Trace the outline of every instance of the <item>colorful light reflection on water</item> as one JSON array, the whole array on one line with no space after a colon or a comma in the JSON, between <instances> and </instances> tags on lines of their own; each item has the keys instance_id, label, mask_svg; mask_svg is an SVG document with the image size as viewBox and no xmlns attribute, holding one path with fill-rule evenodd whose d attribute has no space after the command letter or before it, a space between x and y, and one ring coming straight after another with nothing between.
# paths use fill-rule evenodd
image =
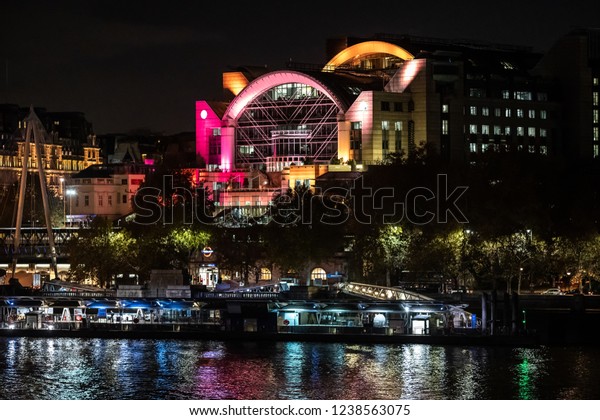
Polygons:
<instances>
[{"instance_id":1,"label":"colorful light reflection on water","mask_svg":"<svg viewBox=\"0 0 600 420\"><path fill-rule=\"evenodd\" d=\"M162 340L139 340L0 338L0 380L4 385L0 391L0 399L233 399L256 400L329 399L334 400L367 399L375 400L390 399L600 399L600 387L597 380L600 370L594 359L596 348L533 348L453 347L422 345L364 345L333 343L310 343L292 342L270 343Z\"/></svg>"}]
</instances>

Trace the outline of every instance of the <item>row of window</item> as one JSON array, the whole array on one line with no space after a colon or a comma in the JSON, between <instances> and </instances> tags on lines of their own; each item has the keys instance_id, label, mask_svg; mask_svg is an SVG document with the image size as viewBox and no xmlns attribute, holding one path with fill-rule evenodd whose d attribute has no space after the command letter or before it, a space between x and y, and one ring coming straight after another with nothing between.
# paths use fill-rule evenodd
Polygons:
<instances>
[{"instance_id":1,"label":"row of window","mask_svg":"<svg viewBox=\"0 0 600 420\"><path fill-rule=\"evenodd\" d=\"M114 179L110 178L95 178L93 183L91 178L83 178L78 180L78 179L73 180L73 184L81 184L85 185L98 184L107 184L111 185L114 184ZM130 185L140 185L143 183L143 179L139 178L135 178L130 180ZM121 185L128 185L128 178L121 178Z\"/></svg>"},{"instance_id":2,"label":"row of window","mask_svg":"<svg viewBox=\"0 0 600 420\"><path fill-rule=\"evenodd\" d=\"M492 132L490 132L490 125L481 125L481 129L477 124L470 124L468 130L468 134L477 134L488 135L492 134L497 136L502 135L508 136L512 135L512 126L507 126L503 127L495 124L492 128ZM517 136L525 136L525 132L527 132L527 136L534 137L539 133L539 137L546 138L548 133L546 128L527 127L517 126L515 132ZM444 127L442 126L442 132Z\"/></svg>"},{"instance_id":3,"label":"row of window","mask_svg":"<svg viewBox=\"0 0 600 420\"><path fill-rule=\"evenodd\" d=\"M404 110L404 106L402 102L393 102L393 111L396 112L403 112ZM381 111L390 111L392 110L390 101L381 101ZM410 112L414 111L414 101L410 100L407 104L407 111Z\"/></svg>"},{"instance_id":4,"label":"row of window","mask_svg":"<svg viewBox=\"0 0 600 420\"><path fill-rule=\"evenodd\" d=\"M518 91L502 90L500 96L503 99L510 99L526 101L532 101L534 98L534 94L530 91ZM469 88L469 96L477 98L483 98L487 97L487 93L486 89L480 88ZM548 101L548 94L545 92L538 92L535 96L537 100L543 102Z\"/></svg>"},{"instance_id":5,"label":"row of window","mask_svg":"<svg viewBox=\"0 0 600 420\"><path fill-rule=\"evenodd\" d=\"M326 280L327 276L327 272L321 267L317 267L311 271L311 280ZM272 281L272 273L270 269L266 267L261 267L260 272L260 276L259 281Z\"/></svg>"},{"instance_id":6,"label":"row of window","mask_svg":"<svg viewBox=\"0 0 600 420\"><path fill-rule=\"evenodd\" d=\"M539 114L534 109L530 109L526 110L522 108L518 108L514 111L517 118L524 118L527 114L527 118L534 119L539 115L539 118L543 120L547 119L547 110L539 110ZM468 106L468 114L472 116L476 116L480 113L481 116L490 116L490 108L486 106L480 108L476 106ZM494 108L494 117L504 117L508 118L512 117L513 113L511 108Z\"/></svg>"},{"instance_id":7,"label":"row of window","mask_svg":"<svg viewBox=\"0 0 600 420\"><path fill-rule=\"evenodd\" d=\"M122 194L117 194L117 202L121 201L120 202L127 205L127 200L128 196L126 194L120 195ZM90 196L86 193L83 197L83 207L90 207ZM113 197L111 193L106 196L106 203L110 208L113 204ZM98 195L98 206L103 208L104 204L104 195ZM80 206L79 196L75 196L75 208Z\"/></svg>"},{"instance_id":8,"label":"row of window","mask_svg":"<svg viewBox=\"0 0 600 420\"><path fill-rule=\"evenodd\" d=\"M490 151L498 152L503 151L510 151L511 146L506 144L480 144L472 142L470 145L469 149L471 153L476 153ZM519 151L523 151L526 150L530 153L535 153L539 151L540 154L547 155L548 149L546 145L534 146L536 145L516 145L516 149Z\"/></svg>"}]
</instances>

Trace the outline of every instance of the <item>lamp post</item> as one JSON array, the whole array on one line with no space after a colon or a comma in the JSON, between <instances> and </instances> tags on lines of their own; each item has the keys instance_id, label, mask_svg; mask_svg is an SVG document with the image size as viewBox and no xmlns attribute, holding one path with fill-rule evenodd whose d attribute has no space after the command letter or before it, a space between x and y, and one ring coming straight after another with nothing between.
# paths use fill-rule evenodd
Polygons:
<instances>
[{"instance_id":1,"label":"lamp post","mask_svg":"<svg viewBox=\"0 0 600 420\"><path fill-rule=\"evenodd\" d=\"M64 177L60 177L59 179L61 187L61 193L63 204L63 227L67 226L66 225L66 208L65 189L65 179Z\"/></svg>"},{"instance_id":2,"label":"lamp post","mask_svg":"<svg viewBox=\"0 0 600 420\"><path fill-rule=\"evenodd\" d=\"M76 195L76 191L73 189L67 189L66 192L66 194L69 198L69 203L68 210L69 220L71 215L72 201L71 201L73 196ZM72 222L71 223L72 225Z\"/></svg>"},{"instance_id":3,"label":"lamp post","mask_svg":"<svg viewBox=\"0 0 600 420\"><path fill-rule=\"evenodd\" d=\"M521 284L523 269L523 267L520 267L519 270L518 283L517 294L520 295L521 291Z\"/></svg>"}]
</instances>

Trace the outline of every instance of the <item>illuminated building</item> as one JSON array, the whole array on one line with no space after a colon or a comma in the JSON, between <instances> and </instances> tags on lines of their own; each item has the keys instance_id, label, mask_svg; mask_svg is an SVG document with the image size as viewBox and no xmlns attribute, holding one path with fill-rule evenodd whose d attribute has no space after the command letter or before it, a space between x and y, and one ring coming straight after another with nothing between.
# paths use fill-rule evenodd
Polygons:
<instances>
[{"instance_id":1,"label":"illuminated building","mask_svg":"<svg viewBox=\"0 0 600 420\"><path fill-rule=\"evenodd\" d=\"M56 191L62 198L64 193L64 181L74 174L92 165L101 163L102 159L91 124L86 120L83 113L75 112L48 112L42 108L35 109L43 124L47 134L43 147L43 158L48 186ZM0 109L0 185L10 185L17 181L22 167L22 159L24 152L25 119L28 114L29 110L13 104L1 104ZM32 143L29 155L29 172L35 172L37 167L37 154Z\"/></svg>"},{"instance_id":2,"label":"illuminated building","mask_svg":"<svg viewBox=\"0 0 600 420\"><path fill-rule=\"evenodd\" d=\"M570 34L545 55L534 52L527 47L382 34L367 38L341 38L328 41L328 63L322 66L288 63L287 68L266 72L225 72L222 86L234 98L227 103L196 102L196 158L212 171L255 168L269 173L309 164L326 165L344 163L372 165L384 162L391 153L410 154L423 143L447 161L468 162L484 152L517 151L546 155L573 155L586 158L598 155L598 84L596 31ZM580 110L589 116L589 124L583 125L576 118ZM569 83L576 83L576 91L564 93ZM576 133L577 141L566 140L570 132ZM590 46L577 49L572 44L578 42ZM554 64L555 60L563 63L564 72ZM564 111L569 118L565 121L560 117Z\"/></svg>"},{"instance_id":3,"label":"illuminated building","mask_svg":"<svg viewBox=\"0 0 600 420\"><path fill-rule=\"evenodd\" d=\"M67 200L66 204L67 212L66 216L67 224L71 226L85 225L95 217L99 216L112 220L133 213L133 198L148 173L152 170L153 166L133 163L123 163L121 164L103 164L93 165L81 171L73 176L71 181L66 188Z\"/></svg>"},{"instance_id":4,"label":"illuminated building","mask_svg":"<svg viewBox=\"0 0 600 420\"><path fill-rule=\"evenodd\" d=\"M554 80L560 93L561 109L561 115L548 117L562 119L563 123L562 129L564 140L561 152L572 159L582 159L597 158L600 154L599 113L600 72L600 29L575 29L565 36L558 40L544 56L536 68L536 72L545 78Z\"/></svg>"}]
</instances>

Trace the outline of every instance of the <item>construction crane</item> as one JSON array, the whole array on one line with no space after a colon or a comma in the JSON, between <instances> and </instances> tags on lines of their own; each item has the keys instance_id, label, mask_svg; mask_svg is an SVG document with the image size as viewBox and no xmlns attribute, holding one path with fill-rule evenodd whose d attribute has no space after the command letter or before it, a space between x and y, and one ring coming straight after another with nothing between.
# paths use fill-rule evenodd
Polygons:
<instances>
[{"instance_id":1,"label":"construction crane","mask_svg":"<svg viewBox=\"0 0 600 420\"><path fill-rule=\"evenodd\" d=\"M11 265L12 277L15 277L18 256L20 248L21 224L22 224L26 185L29 166L30 145L33 138L37 163L37 171L39 175L41 193L48 236L51 260L51 267L54 272L55 278L58 278L57 257L50 215L50 211L46 185L45 169L41 144L45 143L47 134L39 118L34 111L33 106L31 106L29 114L25 119L26 125L26 132L23 153L22 166L19 189L16 219L16 226L13 244L14 248L13 256Z\"/></svg>"}]
</instances>

